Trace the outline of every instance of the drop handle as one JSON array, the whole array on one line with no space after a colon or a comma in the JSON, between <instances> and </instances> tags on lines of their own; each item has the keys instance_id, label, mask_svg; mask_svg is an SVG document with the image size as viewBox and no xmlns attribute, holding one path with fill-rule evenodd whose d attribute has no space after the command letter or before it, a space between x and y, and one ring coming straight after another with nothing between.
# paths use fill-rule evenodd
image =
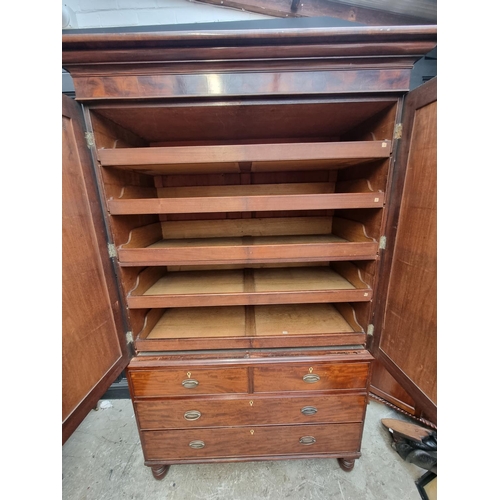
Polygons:
<instances>
[{"instance_id":1,"label":"drop handle","mask_svg":"<svg viewBox=\"0 0 500 500\"><path fill-rule=\"evenodd\" d=\"M313 415L317 413L317 408L313 406L306 406L301 409L301 413L304 415Z\"/></svg>"},{"instance_id":2,"label":"drop handle","mask_svg":"<svg viewBox=\"0 0 500 500\"><path fill-rule=\"evenodd\" d=\"M309 373L303 376L303 381L310 384L318 382L320 380L320 376L316 374L312 373Z\"/></svg>"},{"instance_id":3,"label":"drop handle","mask_svg":"<svg viewBox=\"0 0 500 500\"><path fill-rule=\"evenodd\" d=\"M190 410L185 412L184 417L187 421L194 421L200 418L202 413L196 410Z\"/></svg>"},{"instance_id":4,"label":"drop handle","mask_svg":"<svg viewBox=\"0 0 500 500\"><path fill-rule=\"evenodd\" d=\"M315 443L316 441L316 439L312 436L304 436L299 439L300 444L305 445L311 445Z\"/></svg>"},{"instance_id":5,"label":"drop handle","mask_svg":"<svg viewBox=\"0 0 500 500\"><path fill-rule=\"evenodd\" d=\"M200 384L199 383L197 380L193 379L186 379L182 381L182 385L184 388L191 389L196 387Z\"/></svg>"},{"instance_id":6,"label":"drop handle","mask_svg":"<svg viewBox=\"0 0 500 500\"><path fill-rule=\"evenodd\" d=\"M203 441L199 440L194 440L189 443L189 447L193 448L194 449L201 449L205 447L205 443Z\"/></svg>"}]
</instances>

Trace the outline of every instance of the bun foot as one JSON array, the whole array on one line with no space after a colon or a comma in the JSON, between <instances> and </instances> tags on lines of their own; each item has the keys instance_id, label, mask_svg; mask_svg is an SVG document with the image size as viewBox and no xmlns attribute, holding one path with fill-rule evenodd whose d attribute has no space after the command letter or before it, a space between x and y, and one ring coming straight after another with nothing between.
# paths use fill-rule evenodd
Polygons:
<instances>
[{"instance_id":1,"label":"bun foot","mask_svg":"<svg viewBox=\"0 0 500 500\"><path fill-rule=\"evenodd\" d=\"M169 465L161 465L159 466L153 466L152 465L151 470L153 477L157 480L161 480L164 478L168 471L170 467Z\"/></svg>"},{"instance_id":2,"label":"bun foot","mask_svg":"<svg viewBox=\"0 0 500 500\"><path fill-rule=\"evenodd\" d=\"M353 459L349 459L339 458L338 461L341 468L343 470L347 472L349 472L353 469L355 464L355 460Z\"/></svg>"}]
</instances>

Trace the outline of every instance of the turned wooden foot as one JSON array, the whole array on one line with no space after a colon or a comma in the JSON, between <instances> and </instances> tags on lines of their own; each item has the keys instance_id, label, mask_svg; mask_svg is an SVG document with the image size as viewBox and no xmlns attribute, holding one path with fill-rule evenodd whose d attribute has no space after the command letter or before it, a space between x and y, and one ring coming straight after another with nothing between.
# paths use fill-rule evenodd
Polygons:
<instances>
[{"instance_id":1,"label":"turned wooden foot","mask_svg":"<svg viewBox=\"0 0 500 500\"><path fill-rule=\"evenodd\" d=\"M156 480L160 480L164 478L168 471L170 467L169 465L159 465L157 466L151 466L151 471L153 475L153 476Z\"/></svg>"},{"instance_id":2,"label":"turned wooden foot","mask_svg":"<svg viewBox=\"0 0 500 500\"><path fill-rule=\"evenodd\" d=\"M343 471L350 472L354 467L355 463L355 459L349 459L339 458L338 461L340 466Z\"/></svg>"}]
</instances>

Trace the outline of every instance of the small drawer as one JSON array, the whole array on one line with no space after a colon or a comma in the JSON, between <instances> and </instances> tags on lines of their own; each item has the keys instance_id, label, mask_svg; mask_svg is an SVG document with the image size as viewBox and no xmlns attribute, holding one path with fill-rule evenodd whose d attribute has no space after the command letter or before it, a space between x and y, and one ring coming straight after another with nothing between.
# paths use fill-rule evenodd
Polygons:
<instances>
[{"instance_id":1,"label":"small drawer","mask_svg":"<svg viewBox=\"0 0 500 500\"><path fill-rule=\"evenodd\" d=\"M254 392L259 393L287 391L320 391L340 389L365 389L367 384L370 363L359 363L313 364L289 365L285 364L255 367L253 372Z\"/></svg>"},{"instance_id":2,"label":"small drawer","mask_svg":"<svg viewBox=\"0 0 500 500\"><path fill-rule=\"evenodd\" d=\"M142 431L145 459L163 461L202 460L208 458L264 457L350 453L359 453L362 430L362 423L346 423L344 424L280 426L258 427L241 427L206 429L207 428L166 431Z\"/></svg>"},{"instance_id":3,"label":"small drawer","mask_svg":"<svg viewBox=\"0 0 500 500\"><path fill-rule=\"evenodd\" d=\"M187 400L183 399L148 401L139 401L134 404L139 428L143 430L168 429L253 425L294 424L316 423L359 422L363 420L366 398L366 394L335 394L337 395L302 397L274 398L253 397L233 399L191 399Z\"/></svg>"},{"instance_id":4,"label":"small drawer","mask_svg":"<svg viewBox=\"0 0 500 500\"><path fill-rule=\"evenodd\" d=\"M150 397L203 395L227 393L231 394L248 392L248 372L246 368L195 368L187 369L177 369L129 370L129 380L131 384L134 397Z\"/></svg>"}]
</instances>

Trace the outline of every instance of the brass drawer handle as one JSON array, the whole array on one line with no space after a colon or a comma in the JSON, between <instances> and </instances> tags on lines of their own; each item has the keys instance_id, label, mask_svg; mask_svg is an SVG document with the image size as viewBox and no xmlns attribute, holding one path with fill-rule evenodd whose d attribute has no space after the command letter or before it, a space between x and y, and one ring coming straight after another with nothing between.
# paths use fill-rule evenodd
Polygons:
<instances>
[{"instance_id":1,"label":"brass drawer handle","mask_svg":"<svg viewBox=\"0 0 500 500\"><path fill-rule=\"evenodd\" d=\"M203 441L199 440L194 440L189 443L189 446L194 449L201 449L205 447L205 443Z\"/></svg>"},{"instance_id":2,"label":"brass drawer handle","mask_svg":"<svg viewBox=\"0 0 500 500\"><path fill-rule=\"evenodd\" d=\"M301 413L304 415L313 415L317 413L317 408L312 406L306 406L301 409Z\"/></svg>"},{"instance_id":3,"label":"brass drawer handle","mask_svg":"<svg viewBox=\"0 0 500 500\"><path fill-rule=\"evenodd\" d=\"M193 379L186 379L182 381L182 386L185 388L189 389L197 387L199 384L199 382L197 380Z\"/></svg>"},{"instance_id":4,"label":"brass drawer handle","mask_svg":"<svg viewBox=\"0 0 500 500\"><path fill-rule=\"evenodd\" d=\"M184 418L189 421L194 421L200 418L202 413L196 410L188 410L190 411L186 411L184 415Z\"/></svg>"},{"instance_id":5,"label":"brass drawer handle","mask_svg":"<svg viewBox=\"0 0 500 500\"><path fill-rule=\"evenodd\" d=\"M311 445L315 443L316 441L316 439L312 436L304 436L299 439L299 442L304 445Z\"/></svg>"},{"instance_id":6,"label":"brass drawer handle","mask_svg":"<svg viewBox=\"0 0 500 500\"><path fill-rule=\"evenodd\" d=\"M303 376L303 381L307 383L315 383L319 381L320 380L320 376L316 374L310 373Z\"/></svg>"}]
</instances>

